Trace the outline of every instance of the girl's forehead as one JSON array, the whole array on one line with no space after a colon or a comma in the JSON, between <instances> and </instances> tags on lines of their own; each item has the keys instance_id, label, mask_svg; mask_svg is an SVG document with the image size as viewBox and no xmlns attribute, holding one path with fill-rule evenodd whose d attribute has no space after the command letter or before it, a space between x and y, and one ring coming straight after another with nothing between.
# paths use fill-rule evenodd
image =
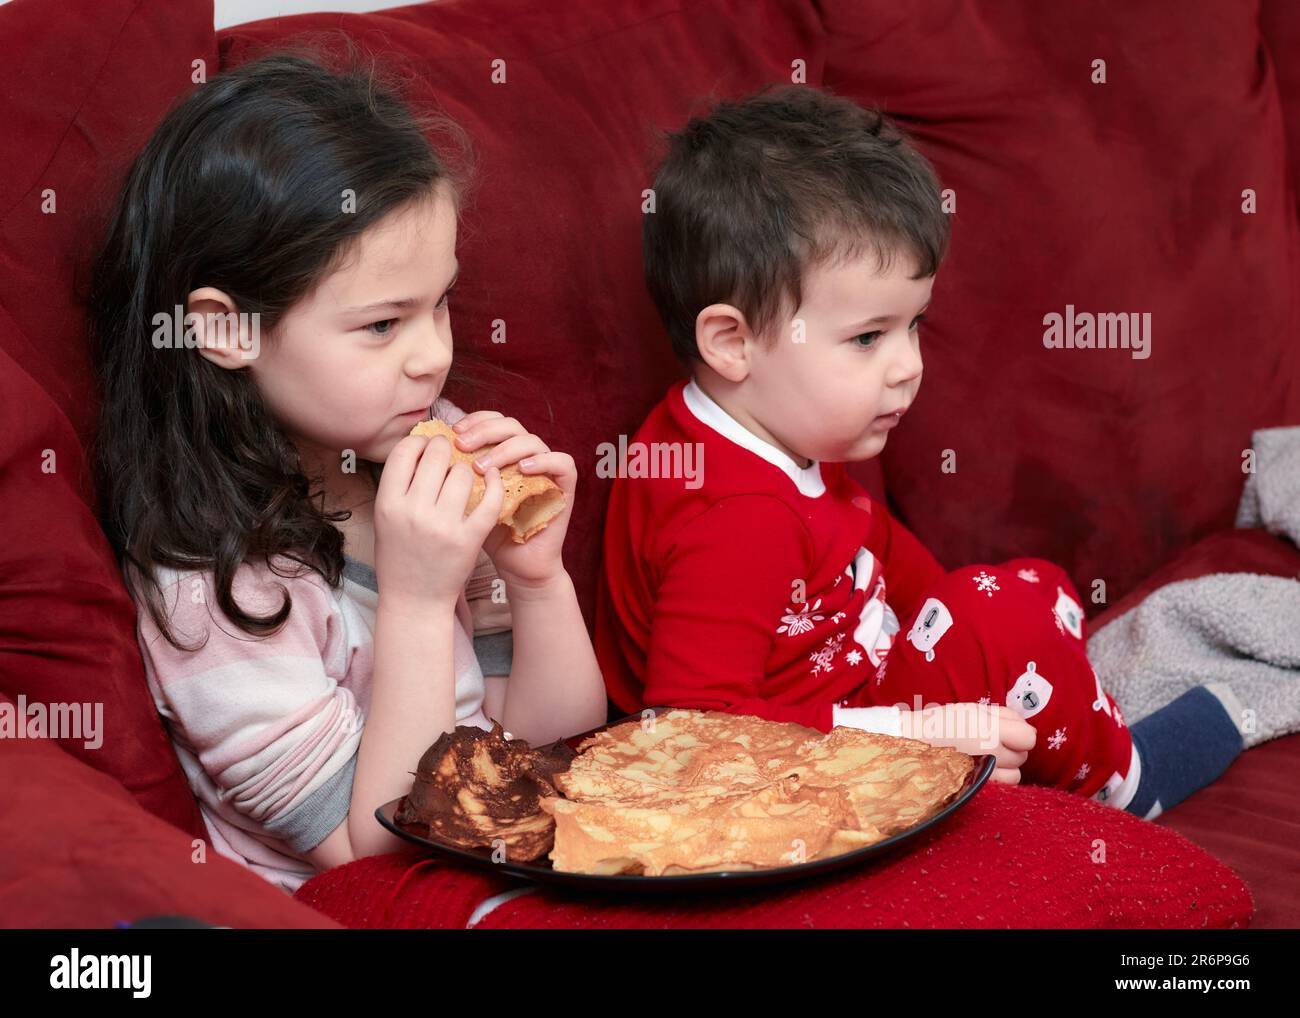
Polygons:
<instances>
[{"instance_id":1,"label":"girl's forehead","mask_svg":"<svg viewBox=\"0 0 1300 1018\"><path fill-rule=\"evenodd\" d=\"M444 206L427 203L398 209L362 233L338 266L322 283L321 293L345 306L374 298L370 295L377 289L410 289L416 286L420 291L391 295L395 297L415 297L450 282L450 273L455 270L456 216L449 202Z\"/></svg>"}]
</instances>

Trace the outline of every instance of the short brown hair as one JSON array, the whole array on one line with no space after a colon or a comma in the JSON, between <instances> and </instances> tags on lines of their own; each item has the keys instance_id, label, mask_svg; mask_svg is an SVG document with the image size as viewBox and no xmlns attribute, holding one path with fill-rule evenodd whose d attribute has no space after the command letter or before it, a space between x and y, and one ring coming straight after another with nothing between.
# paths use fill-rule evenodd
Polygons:
<instances>
[{"instance_id":1,"label":"short brown hair","mask_svg":"<svg viewBox=\"0 0 1300 1018\"><path fill-rule=\"evenodd\" d=\"M668 147L654 178L654 212L643 215L643 260L647 287L659 310L678 358L688 365L700 357L695 340L695 317L708 304L727 301L742 311L755 335L764 336L775 322L786 297L801 305L804 270L828 260L855 256L870 246L884 270L900 248L918 262L917 280L934 274L947 250L950 223L941 206L938 181L929 163L881 112L808 85L771 85L744 99L717 102L706 115L693 118L678 132L658 134Z\"/></svg>"}]
</instances>

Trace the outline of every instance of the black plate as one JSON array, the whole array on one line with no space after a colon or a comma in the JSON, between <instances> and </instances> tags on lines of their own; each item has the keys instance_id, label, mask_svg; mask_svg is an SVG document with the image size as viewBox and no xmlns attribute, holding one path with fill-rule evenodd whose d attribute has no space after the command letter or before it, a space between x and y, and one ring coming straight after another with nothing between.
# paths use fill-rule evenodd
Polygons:
<instances>
[{"instance_id":1,"label":"black plate","mask_svg":"<svg viewBox=\"0 0 1300 1018\"><path fill-rule=\"evenodd\" d=\"M382 825L397 836L449 860L457 860L477 868L534 882L603 891L667 892L672 893L783 883L854 866L896 850L903 843L942 821L968 801L993 772L996 760L991 754L973 758L976 764L966 782L953 799L938 812L910 828L871 845L828 858L774 868L660 876L583 874L553 870L550 859L545 857L532 862L493 862L491 848L469 850L443 844L396 823L393 817L402 799L395 799L376 809L375 816ZM590 735L643 715L633 714L563 740L573 748ZM650 708L658 713L672 708Z\"/></svg>"}]
</instances>

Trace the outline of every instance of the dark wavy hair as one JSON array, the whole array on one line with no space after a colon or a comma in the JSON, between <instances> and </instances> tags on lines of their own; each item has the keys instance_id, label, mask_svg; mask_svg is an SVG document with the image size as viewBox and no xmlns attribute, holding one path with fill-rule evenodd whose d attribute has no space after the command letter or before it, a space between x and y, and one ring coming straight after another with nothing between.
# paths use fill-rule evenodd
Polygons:
<instances>
[{"instance_id":1,"label":"dark wavy hair","mask_svg":"<svg viewBox=\"0 0 1300 1018\"><path fill-rule=\"evenodd\" d=\"M804 273L812 266L872 250L883 270L900 249L916 258L918 279L935 274L948 249L950 226L933 168L886 116L821 87L770 84L744 99L718 101L675 132L655 132L654 143L662 152L653 182L656 211L643 216L643 260L647 288L661 316L678 360L688 366L700 359L694 332L698 312L714 302L728 302L743 312L754 334L769 345L776 340L769 331L788 299L796 309L801 303Z\"/></svg>"},{"instance_id":2,"label":"dark wavy hair","mask_svg":"<svg viewBox=\"0 0 1300 1018\"><path fill-rule=\"evenodd\" d=\"M350 511L326 512L321 493L312 492L296 448L269 413L248 371L220 368L194 351L156 350L152 344L154 314L171 314L199 286L215 286L230 295L240 312L259 313L264 342L274 343L276 322L344 260L361 233L393 211L449 185L459 217L472 175L472 148L467 133L441 112L416 113L404 100L394 72L348 46L342 56L329 57L321 45L299 44L216 74L168 112L130 169L87 286L91 346L98 366L102 408L92 455L100 500L100 521L122 568L132 571L155 623L173 646L184 650L168 624L153 566L212 570L219 608L250 636L272 634L288 618L293 602L285 587L281 608L266 617L247 613L234 600L231 587L238 567L249 557L284 555L338 587L344 564L344 535L332 523L349 519ZM442 158L429 139L436 132L454 141L458 164ZM343 191L356 194L355 212L342 212Z\"/></svg>"}]
</instances>

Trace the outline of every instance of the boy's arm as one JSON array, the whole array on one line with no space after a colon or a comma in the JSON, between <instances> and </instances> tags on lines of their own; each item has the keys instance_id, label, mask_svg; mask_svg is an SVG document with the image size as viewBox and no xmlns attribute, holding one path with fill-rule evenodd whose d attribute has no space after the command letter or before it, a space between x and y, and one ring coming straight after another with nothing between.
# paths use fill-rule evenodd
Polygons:
<instances>
[{"instance_id":1,"label":"boy's arm","mask_svg":"<svg viewBox=\"0 0 1300 1018\"><path fill-rule=\"evenodd\" d=\"M883 501L872 499L873 520L873 549L881 560L886 584L886 599L898 618L901 626L905 628L921 604L926 591L947 572L919 539L889 512Z\"/></svg>"},{"instance_id":2,"label":"boy's arm","mask_svg":"<svg viewBox=\"0 0 1300 1018\"><path fill-rule=\"evenodd\" d=\"M832 703L779 704L764 697L766 664L782 613L794 595L794 581L807 578L809 541L802 522L788 506L772 496L743 494L719 501L673 536L665 550L651 629L643 694L644 704L718 710L801 724L828 732L832 726Z\"/></svg>"}]
</instances>

